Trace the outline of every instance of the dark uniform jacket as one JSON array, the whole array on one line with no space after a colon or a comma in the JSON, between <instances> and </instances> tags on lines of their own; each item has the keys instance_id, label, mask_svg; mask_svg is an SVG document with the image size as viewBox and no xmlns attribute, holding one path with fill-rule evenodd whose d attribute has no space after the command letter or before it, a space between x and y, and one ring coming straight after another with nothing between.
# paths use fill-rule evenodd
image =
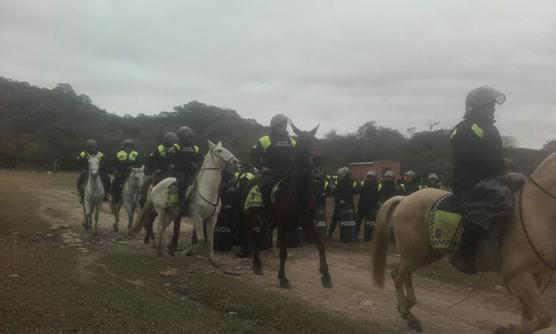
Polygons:
<instances>
[{"instance_id":1,"label":"dark uniform jacket","mask_svg":"<svg viewBox=\"0 0 556 334\"><path fill-rule=\"evenodd\" d=\"M265 167L273 170L286 169L290 168L293 151L296 144L295 140L289 136L279 137L270 135L270 136L262 136L252 148L250 154L250 161L252 165L259 169Z\"/></svg>"},{"instance_id":2,"label":"dark uniform jacket","mask_svg":"<svg viewBox=\"0 0 556 334\"><path fill-rule=\"evenodd\" d=\"M417 182L413 181L411 182L406 182L403 189L404 195L409 195L419 190L420 190L419 185Z\"/></svg>"},{"instance_id":3,"label":"dark uniform jacket","mask_svg":"<svg viewBox=\"0 0 556 334\"><path fill-rule=\"evenodd\" d=\"M455 127L451 135L451 141L453 152L453 189L455 196L464 196L481 180L492 178L504 172L505 166L502 140L498 130L493 124L481 125L471 120L464 120Z\"/></svg>"},{"instance_id":4,"label":"dark uniform jacket","mask_svg":"<svg viewBox=\"0 0 556 334\"><path fill-rule=\"evenodd\" d=\"M394 181L389 180L385 180L383 181L382 181L379 193L379 201L384 203L386 201L392 197L398 195L398 191L395 184L394 185Z\"/></svg>"},{"instance_id":5,"label":"dark uniform jacket","mask_svg":"<svg viewBox=\"0 0 556 334\"><path fill-rule=\"evenodd\" d=\"M203 158L201 154L198 146L194 145L184 145L180 145L175 157L176 167L176 172L181 173L188 175L193 175L201 166L203 162Z\"/></svg>"},{"instance_id":6,"label":"dark uniform jacket","mask_svg":"<svg viewBox=\"0 0 556 334\"><path fill-rule=\"evenodd\" d=\"M121 173L127 173L130 168L136 168L142 166L142 161L141 157L138 152L133 150L129 153L123 150L117 152L113 160L113 169Z\"/></svg>"},{"instance_id":7,"label":"dark uniform jacket","mask_svg":"<svg viewBox=\"0 0 556 334\"><path fill-rule=\"evenodd\" d=\"M333 191L333 195L337 205L340 201L344 201L346 205L353 204L353 200L354 194L356 194L358 190L357 183L353 179L349 178L339 179L337 184Z\"/></svg>"},{"instance_id":8,"label":"dark uniform jacket","mask_svg":"<svg viewBox=\"0 0 556 334\"><path fill-rule=\"evenodd\" d=\"M360 189L360 196L358 205L359 211L364 212L368 212L373 209L377 207L379 199L379 185L377 181L372 181L366 180L362 182Z\"/></svg>"},{"instance_id":9,"label":"dark uniform jacket","mask_svg":"<svg viewBox=\"0 0 556 334\"><path fill-rule=\"evenodd\" d=\"M148 160L147 170L147 174L150 174L157 170L166 171L169 164L176 164L176 160L175 160L177 152L181 149L181 145L175 144L171 146L160 144L151 154Z\"/></svg>"}]
</instances>

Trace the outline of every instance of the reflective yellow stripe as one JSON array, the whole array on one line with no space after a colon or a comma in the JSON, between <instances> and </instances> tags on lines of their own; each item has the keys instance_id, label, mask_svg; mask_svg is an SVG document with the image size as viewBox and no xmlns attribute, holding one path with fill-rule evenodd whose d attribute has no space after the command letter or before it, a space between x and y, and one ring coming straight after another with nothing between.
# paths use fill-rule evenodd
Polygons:
<instances>
[{"instance_id":1,"label":"reflective yellow stripe","mask_svg":"<svg viewBox=\"0 0 556 334\"><path fill-rule=\"evenodd\" d=\"M120 161L135 161L138 155L139 154L135 151L130 152L129 154L125 151L122 150L117 153L117 159Z\"/></svg>"},{"instance_id":2,"label":"reflective yellow stripe","mask_svg":"<svg viewBox=\"0 0 556 334\"><path fill-rule=\"evenodd\" d=\"M378 191L382 191L381 190L383 186L382 183L379 183L378 186Z\"/></svg>"},{"instance_id":3,"label":"reflective yellow stripe","mask_svg":"<svg viewBox=\"0 0 556 334\"><path fill-rule=\"evenodd\" d=\"M290 139L292 146L294 146L295 148L296 144L296 140L294 138L290 138Z\"/></svg>"},{"instance_id":4,"label":"reflective yellow stripe","mask_svg":"<svg viewBox=\"0 0 556 334\"><path fill-rule=\"evenodd\" d=\"M260 146L261 145L264 151L265 150L271 145L271 140L269 136L264 136L259 139Z\"/></svg>"},{"instance_id":5,"label":"reflective yellow stripe","mask_svg":"<svg viewBox=\"0 0 556 334\"><path fill-rule=\"evenodd\" d=\"M166 155L166 150L165 146L161 144L161 145L158 146L158 151L161 157L165 157Z\"/></svg>"},{"instance_id":6,"label":"reflective yellow stripe","mask_svg":"<svg viewBox=\"0 0 556 334\"><path fill-rule=\"evenodd\" d=\"M80 158L85 158L87 155L88 154L84 151L82 151L79 155Z\"/></svg>"},{"instance_id":7,"label":"reflective yellow stripe","mask_svg":"<svg viewBox=\"0 0 556 334\"><path fill-rule=\"evenodd\" d=\"M450 137L451 139L455 136L457 135L457 128L455 128L452 133Z\"/></svg>"},{"instance_id":8,"label":"reflective yellow stripe","mask_svg":"<svg viewBox=\"0 0 556 334\"><path fill-rule=\"evenodd\" d=\"M328 183L329 184L327 180L325 180L324 187L325 191L328 187Z\"/></svg>"},{"instance_id":9,"label":"reflective yellow stripe","mask_svg":"<svg viewBox=\"0 0 556 334\"><path fill-rule=\"evenodd\" d=\"M484 131L485 130L481 129L476 123L472 125L471 129L479 138L483 138L484 136Z\"/></svg>"},{"instance_id":10,"label":"reflective yellow stripe","mask_svg":"<svg viewBox=\"0 0 556 334\"><path fill-rule=\"evenodd\" d=\"M249 172L245 172L241 177L242 179L245 178L250 181L251 180L255 178L254 174L253 174Z\"/></svg>"},{"instance_id":11,"label":"reflective yellow stripe","mask_svg":"<svg viewBox=\"0 0 556 334\"><path fill-rule=\"evenodd\" d=\"M199 153L199 147L195 145L194 146L194 151L195 153Z\"/></svg>"},{"instance_id":12,"label":"reflective yellow stripe","mask_svg":"<svg viewBox=\"0 0 556 334\"><path fill-rule=\"evenodd\" d=\"M96 155L92 155L85 151L83 151L79 154L79 158L85 158L90 159L88 158L94 157L98 159L100 161L103 157L103 153L98 151Z\"/></svg>"}]
</instances>

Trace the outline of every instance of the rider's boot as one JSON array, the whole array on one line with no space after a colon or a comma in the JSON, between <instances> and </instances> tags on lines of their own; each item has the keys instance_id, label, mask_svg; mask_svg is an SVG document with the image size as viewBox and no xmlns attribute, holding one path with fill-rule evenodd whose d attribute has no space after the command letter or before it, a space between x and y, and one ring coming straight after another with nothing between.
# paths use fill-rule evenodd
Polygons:
<instances>
[{"instance_id":1,"label":"rider's boot","mask_svg":"<svg viewBox=\"0 0 556 334\"><path fill-rule=\"evenodd\" d=\"M180 217L184 217L185 216L189 213L188 211L188 207L189 203L184 192L179 192L178 195L178 208L177 213Z\"/></svg>"},{"instance_id":2,"label":"rider's boot","mask_svg":"<svg viewBox=\"0 0 556 334\"><path fill-rule=\"evenodd\" d=\"M454 255L450 259L450 263L462 272L473 275L477 274L477 270L475 265L476 255L476 248L477 248L481 231L481 227L470 221L464 220L463 224L464 228L462 235L460 246Z\"/></svg>"}]
</instances>

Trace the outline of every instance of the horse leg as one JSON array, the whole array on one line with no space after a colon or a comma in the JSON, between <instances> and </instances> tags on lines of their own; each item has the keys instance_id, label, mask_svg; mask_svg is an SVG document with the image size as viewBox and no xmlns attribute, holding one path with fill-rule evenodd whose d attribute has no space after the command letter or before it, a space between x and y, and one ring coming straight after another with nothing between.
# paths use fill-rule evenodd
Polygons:
<instances>
[{"instance_id":1,"label":"horse leg","mask_svg":"<svg viewBox=\"0 0 556 334\"><path fill-rule=\"evenodd\" d=\"M262 262L260 258L260 254L259 247L262 239L263 231L266 231L266 224L263 222L261 217L256 213L248 213L254 216L245 218L248 219L249 236L249 240L250 246L253 252L253 270L256 275L263 275L262 266Z\"/></svg>"},{"instance_id":2,"label":"horse leg","mask_svg":"<svg viewBox=\"0 0 556 334\"><path fill-rule=\"evenodd\" d=\"M197 242L196 244L192 244L191 246L186 253L187 257L188 256L196 255L198 253L199 249L203 244L204 246L205 237L203 225L203 221L202 219L197 212L192 212L191 219L192 217L194 227L194 231L197 238Z\"/></svg>"},{"instance_id":3,"label":"horse leg","mask_svg":"<svg viewBox=\"0 0 556 334\"><path fill-rule=\"evenodd\" d=\"M494 332L497 334L507 333L518 334L532 333L545 328L549 327L552 321L550 310L546 301L541 294L534 278L530 273L525 272L511 278L507 282L510 288L519 299L522 305L522 310L525 310L527 319L519 325L511 325L507 327L500 327Z\"/></svg>"},{"instance_id":4,"label":"horse leg","mask_svg":"<svg viewBox=\"0 0 556 334\"><path fill-rule=\"evenodd\" d=\"M168 214L165 210L159 214L159 237L158 242L156 247L157 251L157 255L161 257L163 256L162 248L164 236L167 224L168 218Z\"/></svg>"},{"instance_id":5,"label":"horse leg","mask_svg":"<svg viewBox=\"0 0 556 334\"><path fill-rule=\"evenodd\" d=\"M211 265L217 268L221 266L220 262L215 256L213 247L214 231L217 219L217 215L213 214L207 221L207 234L206 239L208 242L207 244L209 257L209 261Z\"/></svg>"},{"instance_id":6,"label":"horse leg","mask_svg":"<svg viewBox=\"0 0 556 334\"><path fill-rule=\"evenodd\" d=\"M180 232L181 224L181 217L175 217L173 221L174 226L173 227L173 231L172 238L168 246L168 252L170 256L174 256L177 249L177 246Z\"/></svg>"},{"instance_id":7,"label":"horse leg","mask_svg":"<svg viewBox=\"0 0 556 334\"><path fill-rule=\"evenodd\" d=\"M95 204L94 208L93 206L94 216L94 222L95 220L94 227L94 233L97 234L98 232L98 221L100 209L102 204L102 199L99 203ZM92 211L91 214L93 213Z\"/></svg>"},{"instance_id":8,"label":"horse leg","mask_svg":"<svg viewBox=\"0 0 556 334\"><path fill-rule=\"evenodd\" d=\"M115 203L112 205L112 209L115 219L113 226L114 232L119 232L119 225L118 227L119 222L120 210L121 206L120 203Z\"/></svg>"},{"instance_id":9,"label":"horse leg","mask_svg":"<svg viewBox=\"0 0 556 334\"><path fill-rule=\"evenodd\" d=\"M404 285L405 287L407 304L409 309L411 309L417 302L413 284L412 279L412 274L410 274L407 279Z\"/></svg>"},{"instance_id":10,"label":"horse leg","mask_svg":"<svg viewBox=\"0 0 556 334\"><path fill-rule=\"evenodd\" d=\"M287 235L285 226L281 225L282 221L278 220L278 234L280 245L280 265L278 275L279 280L281 288L287 289L291 289L291 286L285 274L285 265L287 257L288 252L287 251Z\"/></svg>"},{"instance_id":11,"label":"horse leg","mask_svg":"<svg viewBox=\"0 0 556 334\"><path fill-rule=\"evenodd\" d=\"M318 231L313 219L311 219L308 223L304 224L304 229L308 230L312 233L312 237L315 242L317 249L319 253L319 270L321 274L321 283L323 287L328 288L332 288L332 284L326 259L325 252L325 245L323 241L319 232Z\"/></svg>"},{"instance_id":12,"label":"horse leg","mask_svg":"<svg viewBox=\"0 0 556 334\"><path fill-rule=\"evenodd\" d=\"M422 332L422 326L419 320L410 312L410 308L408 304L408 301L404 293L404 285L407 286L408 279L410 280L413 271L413 267L407 259L401 258L400 262L395 270L392 271L392 277L394 284L397 296L398 306L398 310L401 316L407 323L410 328L418 332Z\"/></svg>"},{"instance_id":13,"label":"horse leg","mask_svg":"<svg viewBox=\"0 0 556 334\"><path fill-rule=\"evenodd\" d=\"M131 204L133 205L127 205L126 207L128 215L128 230L132 227L134 218L134 216L136 209L136 204Z\"/></svg>"}]
</instances>

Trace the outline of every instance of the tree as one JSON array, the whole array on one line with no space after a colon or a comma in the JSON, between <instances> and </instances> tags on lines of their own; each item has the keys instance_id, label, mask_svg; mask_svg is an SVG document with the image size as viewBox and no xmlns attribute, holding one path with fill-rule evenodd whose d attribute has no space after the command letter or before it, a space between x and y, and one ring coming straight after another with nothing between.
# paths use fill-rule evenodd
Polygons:
<instances>
[{"instance_id":1,"label":"tree","mask_svg":"<svg viewBox=\"0 0 556 334\"><path fill-rule=\"evenodd\" d=\"M516 139L514 137L510 136L502 136L503 145L504 149L509 149L516 148L518 147L518 143Z\"/></svg>"},{"instance_id":2,"label":"tree","mask_svg":"<svg viewBox=\"0 0 556 334\"><path fill-rule=\"evenodd\" d=\"M556 139L552 139L554 140L549 140L548 142L543 145L542 149L545 151L550 152L548 153L556 152Z\"/></svg>"},{"instance_id":3,"label":"tree","mask_svg":"<svg viewBox=\"0 0 556 334\"><path fill-rule=\"evenodd\" d=\"M71 95L75 95L75 92L72 87L71 84L67 83L58 83L56 87L55 86L54 91L59 92L65 94Z\"/></svg>"}]
</instances>

